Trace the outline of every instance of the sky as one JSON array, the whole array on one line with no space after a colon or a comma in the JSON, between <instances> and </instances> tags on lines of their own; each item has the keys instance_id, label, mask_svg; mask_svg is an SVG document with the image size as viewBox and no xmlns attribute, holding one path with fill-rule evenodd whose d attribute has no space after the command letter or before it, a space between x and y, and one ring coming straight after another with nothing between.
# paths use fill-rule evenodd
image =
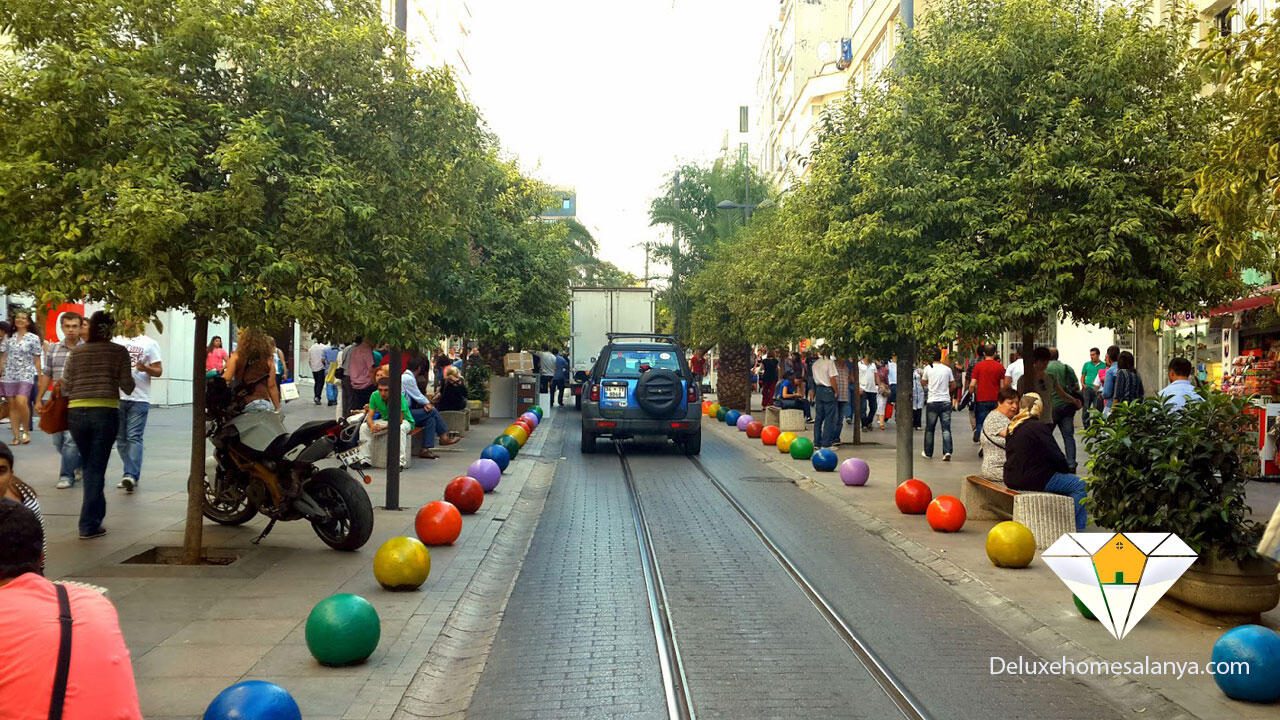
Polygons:
<instances>
[{"instance_id":1,"label":"sky","mask_svg":"<svg viewBox=\"0 0 1280 720\"><path fill-rule=\"evenodd\" d=\"M718 154L726 131L736 148L739 105L752 107L751 130L755 132L755 89L762 46L780 0L542 0L467 0L474 20L465 53L471 71L466 90L509 155L517 158L524 173L549 183L576 187L579 218L600 243L600 256L641 277L645 266L642 242L663 239L663 231L649 227L647 209L669 173L681 162L710 160Z\"/></svg>"}]
</instances>

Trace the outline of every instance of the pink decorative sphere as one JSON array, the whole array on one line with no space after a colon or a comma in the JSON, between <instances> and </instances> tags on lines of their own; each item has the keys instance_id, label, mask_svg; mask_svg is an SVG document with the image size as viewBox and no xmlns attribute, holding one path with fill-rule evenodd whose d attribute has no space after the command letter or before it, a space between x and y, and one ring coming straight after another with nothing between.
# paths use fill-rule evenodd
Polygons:
<instances>
[{"instance_id":1,"label":"pink decorative sphere","mask_svg":"<svg viewBox=\"0 0 1280 720\"><path fill-rule=\"evenodd\" d=\"M869 478L870 469L867 463L863 460L859 458L850 458L845 460L840 464L839 473L841 479L843 483L849 486L862 486L866 484Z\"/></svg>"}]
</instances>

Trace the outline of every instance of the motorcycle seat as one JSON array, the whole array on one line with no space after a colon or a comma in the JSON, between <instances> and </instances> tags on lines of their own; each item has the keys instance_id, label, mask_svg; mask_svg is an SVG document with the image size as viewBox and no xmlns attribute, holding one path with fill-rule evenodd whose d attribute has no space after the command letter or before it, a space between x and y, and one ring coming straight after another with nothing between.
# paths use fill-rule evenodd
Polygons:
<instances>
[{"instance_id":1,"label":"motorcycle seat","mask_svg":"<svg viewBox=\"0 0 1280 720\"><path fill-rule=\"evenodd\" d=\"M306 422L291 433L281 435L274 439L263 452L267 457L279 459L283 457L285 453L299 445L308 444L325 434L335 422L331 420Z\"/></svg>"}]
</instances>

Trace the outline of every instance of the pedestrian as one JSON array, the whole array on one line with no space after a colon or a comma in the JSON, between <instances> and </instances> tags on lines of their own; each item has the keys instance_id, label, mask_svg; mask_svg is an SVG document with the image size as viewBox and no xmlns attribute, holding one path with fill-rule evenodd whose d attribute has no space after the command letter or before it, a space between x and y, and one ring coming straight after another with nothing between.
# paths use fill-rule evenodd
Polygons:
<instances>
[{"instance_id":1,"label":"pedestrian","mask_svg":"<svg viewBox=\"0 0 1280 720\"><path fill-rule=\"evenodd\" d=\"M279 383L289 383L293 381L284 352L279 347L274 337L268 336L272 355L274 361L276 376Z\"/></svg>"},{"instance_id":2,"label":"pedestrian","mask_svg":"<svg viewBox=\"0 0 1280 720\"><path fill-rule=\"evenodd\" d=\"M694 382L700 387L706 372L706 358L705 351L701 349L696 349L689 360L690 371L694 378Z\"/></svg>"},{"instance_id":3,"label":"pedestrian","mask_svg":"<svg viewBox=\"0 0 1280 720\"><path fill-rule=\"evenodd\" d=\"M564 406L564 393L569 381L569 361L567 355L567 349L554 354L555 360L555 373L553 377L553 383L552 388L554 397L550 400L555 400L561 408ZM700 379L698 383L700 386Z\"/></svg>"},{"instance_id":4,"label":"pedestrian","mask_svg":"<svg viewBox=\"0 0 1280 720\"><path fill-rule=\"evenodd\" d=\"M972 394L976 425L973 440L977 444L988 414L996 408L1006 371L1004 367L996 358L996 347L992 344L982 346L983 360L974 365L969 377L968 388Z\"/></svg>"},{"instance_id":5,"label":"pedestrian","mask_svg":"<svg viewBox=\"0 0 1280 720\"><path fill-rule=\"evenodd\" d=\"M0 443L0 500L9 500L22 505L31 510L39 521L43 531L44 521L40 504L35 489L16 476L15 459L12 451L5 443ZM44 570L42 561L40 570Z\"/></svg>"},{"instance_id":6,"label":"pedestrian","mask_svg":"<svg viewBox=\"0 0 1280 720\"><path fill-rule=\"evenodd\" d=\"M314 405L320 405L327 368L325 361L325 353L328 346L316 339L308 350L308 365L313 377Z\"/></svg>"},{"instance_id":7,"label":"pedestrian","mask_svg":"<svg viewBox=\"0 0 1280 720\"><path fill-rule=\"evenodd\" d=\"M240 397L241 412L278 412L281 406L281 400L275 362L270 339L263 331L252 327L242 327L238 333L237 349L230 355L223 377Z\"/></svg>"},{"instance_id":8,"label":"pedestrian","mask_svg":"<svg viewBox=\"0 0 1280 720\"><path fill-rule=\"evenodd\" d=\"M1101 361L1099 348L1095 347L1089 349L1089 361L1084 364L1079 378L1084 410L1082 414L1082 425L1084 429L1088 429L1092 421L1092 412L1101 410L1101 379L1098 374L1105 368L1105 364Z\"/></svg>"},{"instance_id":9,"label":"pedestrian","mask_svg":"<svg viewBox=\"0 0 1280 720\"><path fill-rule=\"evenodd\" d=\"M1118 373L1118 362L1120 351L1119 347L1115 345L1110 345L1107 350L1105 356L1105 367L1099 370L1099 378L1101 382L1101 391L1104 417L1109 415L1112 403L1111 399L1114 391L1115 378Z\"/></svg>"},{"instance_id":10,"label":"pedestrian","mask_svg":"<svg viewBox=\"0 0 1280 720\"><path fill-rule=\"evenodd\" d=\"M540 392L548 394L548 408L553 404L551 401L552 387L556 371L556 357L550 350L549 346L543 346L540 355Z\"/></svg>"},{"instance_id":11,"label":"pedestrian","mask_svg":"<svg viewBox=\"0 0 1280 720\"><path fill-rule=\"evenodd\" d=\"M444 381L433 399L434 404L441 412L450 411L463 411L467 409L467 390L464 378L456 367L450 366L444 369Z\"/></svg>"},{"instance_id":12,"label":"pedestrian","mask_svg":"<svg viewBox=\"0 0 1280 720\"><path fill-rule=\"evenodd\" d=\"M1116 403L1140 400L1146 394L1141 378L1135 369L1135 359L1132 353L1128 351L1119 352L1116 364L1117 369L1108 371L1108 383L1111 387L1110 394L1103 396L1109 401L1108 414L1114 407Z\"/></svg>"},{"instance_id":13,"label":"pedestrian","mask_svg":"<svg viewBox=\"0 0 1280 720\"><path fill-rule=\"evenodd\" d=\"M839 409L836 392L836 384L838 372L829 347L823 346L819 353L819 357L812 365L815 405L814 447L820 448L838 446L841 432Z\"/></svg>"},{"instance_id":14,"label":"pedestrian","mask_svg":"<svg viewBox=\"0 0 1280 720\"><path fill-rule=\"evenodd\" d=\"M62 313L59 322L63 337L57 343L51 342L46 347L43 359L38 393L37 412L42 416L49 410L54 386L60 388L67 360L72 349L83 343L81 335L82 316L74 311ZM59 478L55 488L62 489L72 488L82 476L81 461L78 449L68 430L51 434L53 444L60 457Z\"/></svg>"},{"instance_id":15,"label":"pedestrian","mask_svg":"<svg viewBox=\"0 0 1280 720\"><path fill-rule=\"evenodd\" d=\"M837 400L838 416L846 424L850 424L851 403L849 394L850 390L849 374L850 368L849 358L839 358L835 362L837 372L836 376L835 391Z\"/></svg>"},{"instance_id":16,"label":"pedestrian","mask_svg":"<svg viewBox=\"0 0 1280 720\"><path fill-rule=\"evenodd\" d=\"M1176 410L1181 410L1189 403L1203 402L1202 396L1197 391L1191 380L1193 369L1191 362L1185 358L1176 357L1171 359L1168 368L1168 374L1169 384L1160 390L1159 395L1164 402Z\"/></svg>"},{"instance_id":17,"label":"pedestrian","mask_svg":"<svg viewBox=\"0 0 1280 720\"><path fill-rule=\"evenodd\" d=\"M895 407L897 395L898 373L898 369L897 354L892 354L890 360L886 365L887 369L887 375L886 380L888 384L889 394L887 400L888 409L886 413L886 417L892 417L896 411Z\"/></svg>"},{"instance_id":18,"label":"pedestrian","mask_svg":"<svg viewBox=\"0 0 1280 720\"><path fill-rule=\"evenodd\" d=\"M31 401L35 396L36 381L41 373L42 345L39 336L35 333L30 314L25 309L14 312L12 327L8 336L0 340L0 393L7 401L11 430L13 434L13 445L30 443L29 430L31 419Z\"/></svg>"},{"instance_id":19,"label":"pedestrian","mask_svg":"<svg viewBox=\"0 0 1280 720\"><path fill-rule=\"evenodd\" d=\"M426 358L413 358L402 374L402 394L408 402L408 408L414 424L423 434L423 448L417 452L417 457L427 459L439 459L433 451L438 439L441 446L451 445L459 441L460 437L449 432L447 425L436 408L419 388L418 375L426 373L429 362Z\"/></svg>"},{"instance_id":20,"label":"pedestrian","mask_svg":"<svg viewBox=\"0 0 1280 720\"><path fill-rule=\"evenodd\" d=\"M90 319L88 336L85 343L73 348L66 362L63 378L63 393L69 399L68 426L82 459L83 479L83 493L78 532L82 540L103 536L106 531L102 524L106 510L104 491L105 475L112 448L120 431L122 413L120 409L121 395L134 392L136 384L135 364L131 362L130 353L124 346L111 341L115 328L114 317L103 311L97 311Z\"/></svg>"},{"instance_id":21,"label":"pedestrian","mask_svg":"<svg viewBox=\"0 0 1280 720\"><path fill-rule=\"evenodd\" d=\"M762 408L773 406L776 388L779 379L780 365L779 359L774 356L773 352L766 347L764 357L760 360L761 369L760 380L761 384Z\"/></svg>"},{"instance_id":22,"label":"pedestrian","mask_svg":"<svg viewBox=\"0 0 1280 720\"><path fill-rule=\"evenodd\" d=\"M1024 373L1025 364L1022 355L1026 354L1025 351L1023 353L1015 352L1011 353L1011 362L1006 368L1004 386L1009 387L1018 388L1021 379Z\"/></svg>"},{"instance_id":23,"label":"pedestrian","mask_svg":"<svg viewBox=\"0 0 1280 720\"><path fill-rule=\"evenodd\" d=\"M933 454L935 434L935 427L941 422L943 461L950 461L952 452L951 413L954 408L952 394L957 385L952 369L946 364L939 361L939 353L935 348L931 352L929 365L924 369L922 383L927 390L926 407L926 427L922 457L931 458Z\"/></svg>"},{"instance_id":24,"label":"pedestrian","mask_svg":"<svg viewBox=\"0 0 1280 720\"><path fill-rule=\"evenodd\" d=\"M1019 412L1019 394L1012 388L1000 388L997 392L996 407L984 417L984 425L980 428L981 436L981 453L982 461L980 474L991 481L1004 483L1003 469L1006 461L1006 445L1008 428L1012 419Z\"/></svg>"},{"instance_id":25,"label":"pedestrian","mask_svg":"<svg viewBox=\"0 0 1280 720\"><path fill-rule=\"evenodd\" d=\"M215 372L220 375L224 372L227 358L229 354L223 346L223 342L221 336L214 335L212 338L206 350L206 372Z\"/></svg>"},{"instance_id":26,"label":"pedestrian","mask_svg":"<svg viewBox=\"0 0 1280 720\"><path fill-rule=\"evenodd\" d=\"M1074 436L1075 415L1084 405L1076 374L1072 368L1060 361L1058 349L1054 347L1048 348L1050 359L1045 370L1046 377L1052 378L1052 421L1060 433L1069 467L1069 472L1075 473L1077 468L1076 442Z\"/></svg>"},{"instance_id":27,"label":"pedestrian","mask_svg":"<svg viewBox=\"0 0 1280 720\"><path fill-rule=\"evenodd\" d=\"M339 388L336 374L339 364L340 349L334 343L325 347L323 359L326 368L325 381L325 386L327 401L327 406L337 406Z\"/></svg>"},{"instance_id":28,"label":"pedestrian","mask_svg":"<svg viewBox=\"0 0 1280 720\"><path fill-rule=\"evenodd\" d=\"M0 502L0 617L5 618L0 624L0 707L5 718L26 719L61 717L71 720L79 718L109 718L113 720L141 720L141 715L130 655L113 605L102 593L86 586L52 583L41 574L43 536L40 522L29 509L13 502ZM61 666L65 667L65 686L55 682ZM66 625L58 621L60 616L70 619Z\"/></svg>"},{"instance_id":29,"label":"pedestrian","mask_svg":"<svg viewBox=\"0 0 1280 720\"><path fill-rule=\"evenodd\" d=\"M858 411L862 429L867 431L871 430L877 405L878 387L876 377L877 369L876 365L869 356L864 356L857 366L858 378L858 387L861 392L860 404Z\"/></svg>"},{"instance_id":30,"label":"pedestrian","mask_svg":"<svg viewBox=\"0 0 1280 720\"><path fill-rule=\"evenodd\" d=\"M359 337L354 347L350 350L347 368L347 375L350 379L351 389L351 400L350 411L355 412L362 411L367 405L375 389L374 385L375 379L374 375L375 365L373 351L370 341L367 337Z\"/></svg>"},{"instance_id":31,"label":"pedestrian","mask_svg":"<svg viewBox=\"0 0 1280 720\"><path fill-rule=\"evenodd\" d=\"M913 370L912 399L913 430L919 430L923 429L923 414L926 406L927 392L927 385L924 374L925 364L921 365Z\"/></svg>"},{"instance_id":32,"label":"pedestrian","mask_svg":"<svg viewBox=\"0 0 1280 720\"><path fill-rule=\"evenodd\" d=\"M162 362L160 346L156 341L143 333L143 323L133 318L122 324L123 335L113 340L129 351L135 386L132 392L120 394L120 428L117 437L117 448L123 464L123 475L117 486L129 493L133 493L140 480L144 451L144 434L149 414L151 379L162 375Z\"/></svg>"},{"instance_id":33,"label":"pedestrian","mask_svg":"<svg viewBox=\"0 0 1280 720\"><path fill-rule=\"evenodd\" d=\"M1074 501L1076 531L1083 531L1087 524L1087 513L1082 503L1087 495L1086 485L1080 477L1068 471L1068 461L1052 436L1052 425L1039 420L1044 411L1042 398L1036 393L1028 393L1021 396L1020 411L1009 425L1005 449L1004 481L1009 488L1020 491L1046 492L1070 496Z\"/></svg>"}]
</instances>

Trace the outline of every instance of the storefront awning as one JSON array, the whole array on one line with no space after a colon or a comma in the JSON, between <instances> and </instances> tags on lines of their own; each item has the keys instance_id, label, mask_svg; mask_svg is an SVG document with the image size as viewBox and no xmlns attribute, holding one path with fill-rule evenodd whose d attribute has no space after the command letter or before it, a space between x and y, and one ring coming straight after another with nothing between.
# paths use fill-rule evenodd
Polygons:
<instances>
[{"instance_id":1,"label":"storefront awning","mask_svg":"<svg viewBox=\"0 0 1280 720\"><path fill-rule=\"evenodd\" d=\"M1212 309L1209 314L1215 316L1237 313L1270 305L1276 302L1276 295L1280 294L1280 284L1258 288L1253 295L1239 299L1225 305Z\"/></svg>"}]
</instances>

